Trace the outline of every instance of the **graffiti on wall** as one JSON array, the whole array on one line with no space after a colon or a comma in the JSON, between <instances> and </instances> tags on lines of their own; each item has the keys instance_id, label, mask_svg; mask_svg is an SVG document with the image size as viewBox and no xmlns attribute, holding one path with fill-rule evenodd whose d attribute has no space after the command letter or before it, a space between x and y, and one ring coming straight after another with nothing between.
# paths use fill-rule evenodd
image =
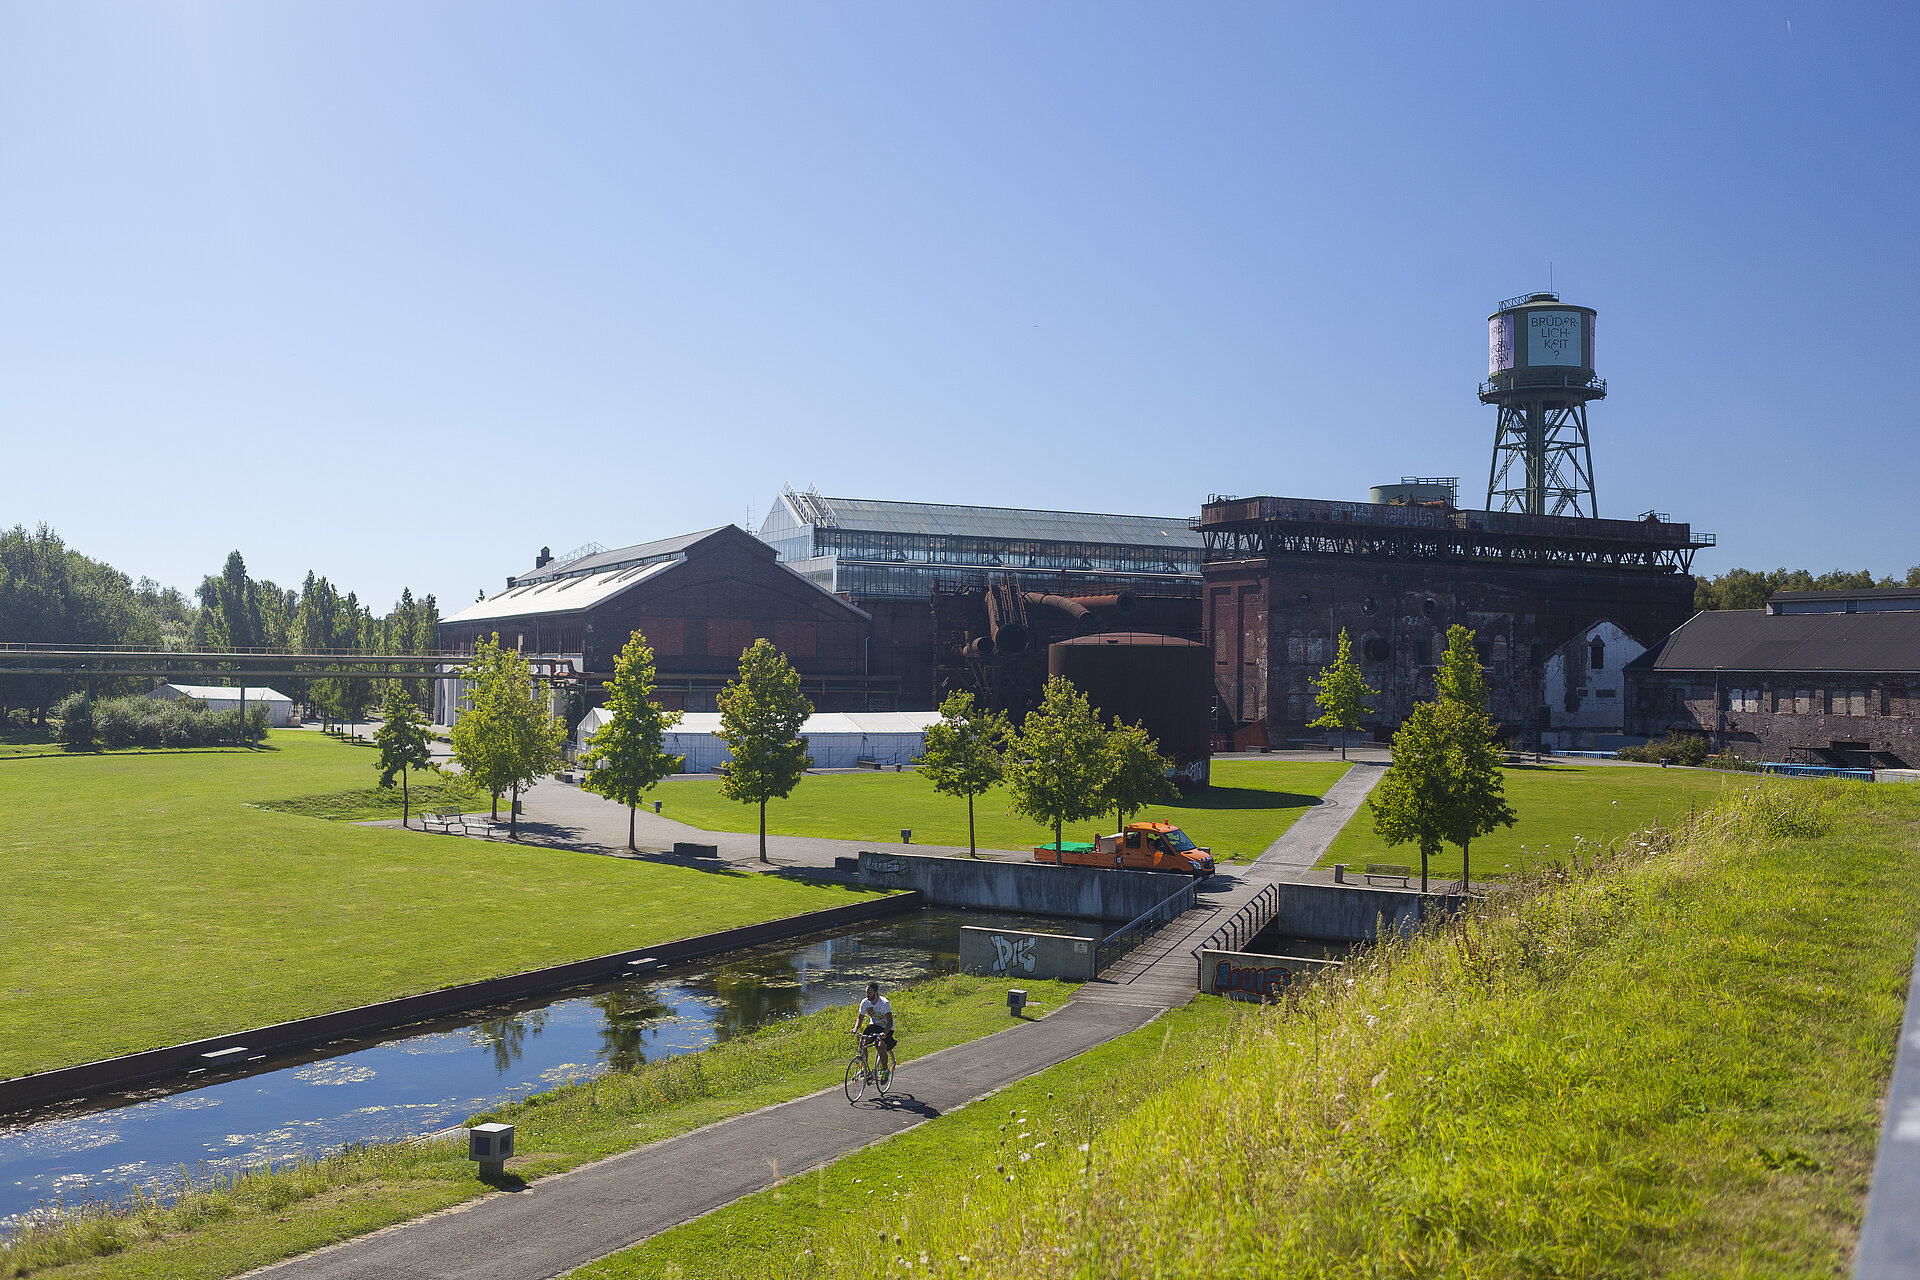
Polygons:
<instances>
[{"instance_id":1,"label":"graffiti on wall","mask_svg":"<svg viewBox=\"0 0 1920 1280\"><path fill-rule=\"evenodd\" d=\"M1296 981L1293 969L1285 965L1241 965L1222 958L1216 964L1213 977L1213 989L1216 994L1264 999L1277 993L1292 985Z\"/></svg>"},{"instance_id":2,"label":"graffiti on wall","mask_svg":"<svg viewBox=\"0 0 1920 1280\"><path fill-rule=\"evenodd\" d=\"M1036 967L1034 953L1035 939L1031 937L1011 939L995 934L990 940L995 950L994 973L1001 976L1016 971L1032 974Z\"/></svg>"},{"instance_id":3,"label":"graffiti on wall","mask_svg":"<svg viewBox=\"0 0 1920 1280\"><path fill-rule=\"evenodd\" d=\"M902 874L906 869L905 864L898 857L876 856L869 856L862 868L870 874L888 876Z\"/></svg>"}]
</instances>

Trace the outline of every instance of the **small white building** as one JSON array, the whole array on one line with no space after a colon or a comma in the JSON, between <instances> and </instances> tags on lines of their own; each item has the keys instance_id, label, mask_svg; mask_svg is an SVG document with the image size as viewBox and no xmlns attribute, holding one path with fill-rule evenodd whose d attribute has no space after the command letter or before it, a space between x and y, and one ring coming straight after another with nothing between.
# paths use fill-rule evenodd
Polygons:
<instances>
[{"instance_id":1,"label":"small white building","mask_svg":"<svg viewBox=\"0 0 1920 1280\"><path fill-rule=\"evenodd\" d=\"M1542 735L1543 744L1569 750L1592 749L1605 744L1600 740L1624 735L1626 716L1624 667L1647 648L1615 623L1601 619L1574 636L1550 654L1545 665L1543 695L1548 724Z\"/></svg>"},{"instance_id":2,"label":"small white building","mask_svg":"<svg viewBox=\"0 0 1920 1280\"><path fill-rule=\"evenodd\" d=\"M147 694L150 698L169 701L181 698L190 698L204 703L213 711L231 711L239 708L242 689L229 686L206 686L169 683L161 685ZM270 727L288 727L292 722L293 702L291 698L269 687L248 686L244 688L245 700L249 708L258 705L267 706Z\"/></svg>"},{"instance_id":3,"label":"small white building","mask_svg":"<svg viewBox=\"0 0 1920 1280\"><path fill-rule=\"evenodd\" d=\"M911 764L924 750L926 728L940 719L938 711L817 713L807 718L801 729L814 768L856 768L861 761L872 761L884 767ZM665 733L663 750L686 757L685 770L690 773L710 772L729 759L728 745L717 735L722 723L718 712L687 712ZM576 735L576 750L584 753L588 739L610 718L604 708L595 708L583 718Z\"/></svg>"}]
</instances>

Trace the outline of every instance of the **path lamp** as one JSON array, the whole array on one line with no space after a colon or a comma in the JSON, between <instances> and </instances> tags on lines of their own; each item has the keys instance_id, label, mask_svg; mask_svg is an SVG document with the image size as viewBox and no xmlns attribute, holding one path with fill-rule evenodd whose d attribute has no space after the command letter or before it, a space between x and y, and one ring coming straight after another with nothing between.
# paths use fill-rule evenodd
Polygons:
<instances>
[{"instance_id":1,"label":"path lamp","mask_svg":"<svg viewBox=\"0 0 1920 1280\"><path fill-rule=\"evenodd\" d=\"M1027 1002L1027 992L1023 989L1009 989L1007 999L1010 1016L1020 1017Z\"/></svg>"},{"instance_id":2,"label":"path lamp","mask_svg":"<svg viewBox=\"0 0 1920 1280\"><path fill-rule=\"evenodd\" d=\"M484 1179L496 1179L502 1176L505 1161L513 1156L515 1126L502 1123L486 1123L469 1127L469 1158L479 1163L479 1176Z\"/></svg>"}]
</instances>

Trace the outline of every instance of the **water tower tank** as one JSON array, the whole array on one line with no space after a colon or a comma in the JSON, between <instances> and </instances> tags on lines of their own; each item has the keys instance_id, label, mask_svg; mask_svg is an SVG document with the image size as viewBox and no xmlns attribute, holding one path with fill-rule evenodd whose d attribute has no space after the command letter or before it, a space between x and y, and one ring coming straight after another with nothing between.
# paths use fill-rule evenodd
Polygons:
<instances>
[{"instance_id":1,"label":"water tower tank","mask_svg":"<svg viewBox=\"0 0 1920 1280\"><path fill-rule=\"evenodd\" d=\"M1593 341L1596 312L1592 308L1562 303L1557 294L1540 292L1509 301L1489 317L1489 387L1505 390L1529 386L1566 387L1570 384L1585 392L1594 373Z\"/></svg>"},{"instance_id":2,"label":"water tower tank","mask_svg":"<svg viewBox=\"0 0 1920 1280\"><path fill-rule=\"evenodd\" d=\"M1065 677L1087 696L1105 726L1117 717L1129 725L1139 723L1158 741L1161 751L1173 758L1182 790L1207 786L1211 749L1211 716L1213 689L1213 655L1208 645L1165 635L1145 633L1105 633L1078 637L1050 645L1048 652L1048 675Z\"/></svg>"}]
</instances>

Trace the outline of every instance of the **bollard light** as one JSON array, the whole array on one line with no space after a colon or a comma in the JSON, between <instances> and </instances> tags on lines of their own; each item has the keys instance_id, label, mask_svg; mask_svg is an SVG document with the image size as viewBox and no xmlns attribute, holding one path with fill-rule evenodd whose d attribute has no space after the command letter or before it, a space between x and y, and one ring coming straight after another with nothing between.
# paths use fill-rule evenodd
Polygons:
<instances>
[{"instance_id":1,"label":"bollard light","mask_svg":"<svg viewBox=\"0 0 1920 1280\"><path fill-rule=\"evenodd\" d=\"M912 832L911 829L901 829L901 837L902 843L910 844Z\"/></svg>"},{"instance_id":2,"label":"bollard light","mask_svg":"<svg viewBox=\"0 0 1920 1280\"><path fill-rule=\"evenodd\" d=\"M653 802L654 813L661 814L662 802L658 800Z\"/></svg>"},{"instance_id":3,"label":"bollard light","mask_svg":"<svg viewBox=\"0 0 1920 1280\"><path fill-rule=\"evenodd\" d=\"M515 1126L502 1123L487 1123L469 1127L469 1158L479 1163L479 1173L482 1178L497 1178L502 1177L504 1162L513 1156Z\"/></svg>"},{"instance_id":4,"label":"bollard light","mask_svg":"<svg viewBox=\"0 0 1920 1280\"><path fill-rule=\"evenodd\" d=\"M1007 998L1010 1016L1019 1017L1027 1002L1027 993L1022 989L1010 989Z\"/></svg>"}]
</instances>

